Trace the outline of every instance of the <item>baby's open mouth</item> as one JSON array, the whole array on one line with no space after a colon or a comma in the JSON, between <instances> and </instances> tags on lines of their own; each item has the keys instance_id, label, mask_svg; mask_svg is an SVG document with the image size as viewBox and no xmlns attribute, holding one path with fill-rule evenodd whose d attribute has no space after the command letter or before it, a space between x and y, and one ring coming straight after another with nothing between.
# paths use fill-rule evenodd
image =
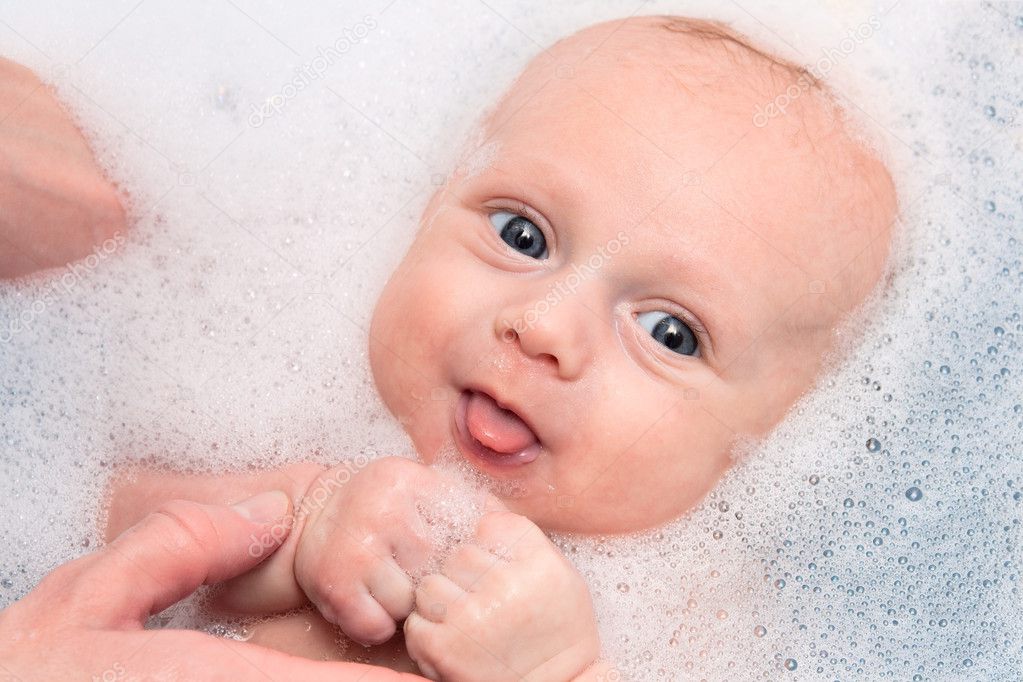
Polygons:
<instances>
[{"instance_id":1,"label":"baby's open mouth","mask_svg":"<svg viewBox=\"0 0 1023 682\"><path fill-rule=\"evenodd\" d=\"M483 462L499 466L517 466L532 462L540 454L541 444L536 435L520 416L510 409L503 408L486 392L466 388L460 395L455 414L456 437L462 450Z\"/></svg>"}]
</instances>

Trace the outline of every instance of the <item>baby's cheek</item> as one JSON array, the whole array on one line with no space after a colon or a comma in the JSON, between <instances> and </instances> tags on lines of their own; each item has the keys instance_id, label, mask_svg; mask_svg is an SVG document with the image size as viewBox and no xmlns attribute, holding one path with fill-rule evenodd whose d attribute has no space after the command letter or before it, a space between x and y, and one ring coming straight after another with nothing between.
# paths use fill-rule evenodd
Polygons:
<instances>
[{"instance_id":1,"label":"baby's cheek","mask_svg":"<svg viewBox=\"0 0 1023 682\"><path fill-rule=\"evenodd\" d=\"M606 497L627 501L632 524L638 528L664 522L685 513L710 491L730 464L729 450L734 432L700 404L700 398L694 396L680 401L665 413L658 409L659 418L652 426L649 419L644 423L648 428L626 451L625 455L617 459L618 475L610 478L604 491Z\"/></svg>"},{"instance_id":2,"label":"baby's cheek","mask_svg":"<svg viewBox=\"0 0 1023 682\"><path fill-rule=\"evenodd\" d=\"M443 354L452 334L453 321L464 314L461 300L466 286L457 276L457 266L444 259L435 258L421 260L411 273L405 289L402 317L406 328L400 331L400 341L417 346L422 360L438 360Z\"/></svg>"},{"instance_id":3,"label":"baby's cheek","mask_svg":"<svg viewBox=\"0 0 1023 682\"><path fill-rule=\"evenodd\" d=\"M422 254L410 253L395 274L381 298L375 314L372 343L377 347L372 353L379 384L387 377L392 385L389 389L407 392L413 388L428 391L433 387L419 384L435 382L433 377L442 366L452 340L451 319L460 314L459 287L453 276L453 268L447 260L430 253Z\"/></svg>"}]
</instances>

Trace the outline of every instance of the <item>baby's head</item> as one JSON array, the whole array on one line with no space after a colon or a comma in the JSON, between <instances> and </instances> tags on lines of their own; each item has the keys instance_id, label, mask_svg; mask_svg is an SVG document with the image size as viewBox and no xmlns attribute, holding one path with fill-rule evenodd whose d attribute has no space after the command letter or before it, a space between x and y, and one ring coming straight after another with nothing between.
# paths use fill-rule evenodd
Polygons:
<instances>
[{"instance_id":1,"label":"baby's head","mask_svg":"<svg viewBox=\"0 0 1023 682\"><path fill-rule=\"evenodd\" d=\"M548 529L596 533L643 529L679 516L699 501L731 465L736 444L766 435L818 377L842 319L864 301L884 274L898 202L885 166L860 141L823 86L812 84L776 119L753 116L792 84L811 82L799 69L760 51L720 24L666 17L643 17L592 26L560 42L533 61L483 122L480 143L429 202L414 243L378 300L371 328L370 359L378 390L428 462L453 443L474 468L517 489L507 505ZM518 419L495 408L494 401L516 412Z\"/></svg>"}]
</instances>

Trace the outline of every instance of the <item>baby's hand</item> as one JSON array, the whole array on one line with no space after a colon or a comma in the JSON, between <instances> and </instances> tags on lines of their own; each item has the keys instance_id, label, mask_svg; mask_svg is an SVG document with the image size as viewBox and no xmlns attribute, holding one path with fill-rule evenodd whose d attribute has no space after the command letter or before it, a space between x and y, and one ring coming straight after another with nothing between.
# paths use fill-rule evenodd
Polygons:
<instances>
[{"instance_id":1,"label":"baby's hand","mask_svg":"<svg viewBox=\"0 0 1023 682\"><path fill-rule=\"evenodd\" d=\"M365 645L378 644L390 639L396 631L396 622L408 616L413 607L413 585L409 575L425 567L433 554L430 529L418 513L417 502L442 486L443 479L434 469L409 460L392 457L374 461L353 475L347 470L331 470L320 476L307 491L300 506L299 513L307 513L294 559L295 580L324 617L339 626L352 639Z\"/></svg>"},{"instance_id":2,"label":"baby's hand","mask_svg":"<svg viewBox=\"0 0 1023 682\"><path fill-rule=\"evenodd\" d=\"M510 511L491 511L481 519L473 544L464 544L446 561L441 573L427 576L415 591L415 610L404 623L406 650L427 677L453 682L476 680L572 681L597 666L601 650L591 598L583 578L534 523Z\"/></svg>"}]
</instances>

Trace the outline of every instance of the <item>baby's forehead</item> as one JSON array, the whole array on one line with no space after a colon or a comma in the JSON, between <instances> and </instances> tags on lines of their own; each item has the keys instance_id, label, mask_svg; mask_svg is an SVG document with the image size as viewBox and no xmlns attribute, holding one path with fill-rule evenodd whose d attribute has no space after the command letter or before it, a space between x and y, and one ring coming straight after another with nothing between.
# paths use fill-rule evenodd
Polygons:
<instances>
[{"instance_id":1,"label":"baby's forehead","mask_svg":"<svg viewBox=\"0 0 1023 682\"><path fill-rule=\"evenodd\" d=\"M561 40L536 58L529 66L543 76L552 74L559 78L583 76L590 72L603 79L614 73L623 76L616 83L617 87L628 88L638 83L633 78L643 72L662 70L669 72L681 90L712 86L714 90L751 94L761 101L764 96L772 97L792 83L799 81L814 90L824 87L809 70L763 48L720 22L673 16L641 16L593 25Z\"/></svg>"},{"instance_id":2,"label":"baby's forehead","mask_svg":"<svg viewBox=\"0 0 1023 682\"><path fill-rule=\"evenodd\" d=\"M574 132L590 138L591 144L602 144L600 129L616 122L607 120L609 115L669 156L677 156L711 138L721 138L734 145L756 126L753 113L802 75L803 69L748 46L739 37L713 23L666 17L635 17L623 22L609 22L589 27L560 41L533 60L485 120L490 138L511 122L514 128L532 126L531 134ZM790 103L790 114L744 142L748 146L769 142L794 149L807 139L825 136L835 125L835 113L829 98L823 95L811 75L809 92Z\"/></svg>"},{"instance_id":3,"label":"baby's forehead","mask_svg":"<svg viewBox=\"0 0 1023 682\"><path fill-rule=\"evenodd\" d=\"M652 209L651 202L661 200L680 185L727 185L729 199L741 199L742 207L720 206L720 210L754 211L759 222L778 222L782 239L791 236L791 214L807 207L820 211L826 167L844 153L840 141L832 111L819 95L808 95L803 107L814 111L756 127L751 116L764 95L732 79L720 85L704 66L685 61L667 63L662 55L654 62L632 52L623 60L614 50L630 45L616 36L599 43L596 51L586 52L587 43L599 38L599 33L582 39L569 52L588 56L566 76L544 79L547 70L533 63L488 119L488 139L500 143L501 153L493 158L547 157L554 164L571 166L571 172L597 192L633 195L629 203L638 213ZM713 58L735 67L728 57L716 53Z\"/></svg>"},{"instance_id":4,"label":"baby's forehead","mask_svg":"<svg viewBox=\"0 0 1023 682\"><path fill-rule=\"evenodd\" d=\"M786 114L761 127L752 118L769 93L782 92L796 72L727 39L664 29L660 19L619 27L599 25L574 35L534 61L489 118L489 138L499 146L489 154L496 168L509 177L521 176L539 185L556 185L555 178L568 177L572 192L549 186L552 205L600 203L626 227L637 226L636 241L651 239L715 256L720 266L733 269L732 285L759 294L762 311L743 310L736 314L775 315L801 294L826 291L821 309L807 308L805 319L792 321L787 327L824 326L864 297L882 271L895 209L894 188L883 164L852 138L841 113L823 89L810 88ZM596 222L579 224L576 230L596 229ZM547 172L544 162L562 173Z\"/></svg>"}]
</instances>

